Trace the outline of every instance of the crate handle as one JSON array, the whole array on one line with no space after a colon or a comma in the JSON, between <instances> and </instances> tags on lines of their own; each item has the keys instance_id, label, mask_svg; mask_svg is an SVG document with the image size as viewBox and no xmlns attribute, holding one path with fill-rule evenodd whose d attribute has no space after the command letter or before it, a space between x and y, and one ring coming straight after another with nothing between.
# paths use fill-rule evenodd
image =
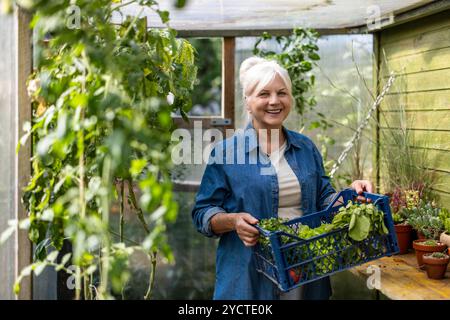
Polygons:
<instances>
[{"instance_id":1,"label":"crate handle","mask_svg":"<svg viewBox=\"0 0 450 320\"><path fill-rule=\"evenodd\" d=\"M324 211L327 211L333 207L338 201L340 197L344 197L344 201L343 205L345 205L345 202L358 196L362 196L368 199L372 200L374 205L377 205L379 201L383 201L383 200L386 196L378 194L366 192L364 192L360 195L354 190L355 189L347 188L335 194L334 198L333 198Z\"/></svg>"},{"instance_id":2,"label":"crate handle","mask_svg":"<svg viewBox=\"0 0 450 320\"><path fill-rule=\"evenodd\" d=\"M267 237L270 235L270 232L264 229L257 224L251 226L255 227L261 234L262 234Z\"/></svg>"}]
</instances>

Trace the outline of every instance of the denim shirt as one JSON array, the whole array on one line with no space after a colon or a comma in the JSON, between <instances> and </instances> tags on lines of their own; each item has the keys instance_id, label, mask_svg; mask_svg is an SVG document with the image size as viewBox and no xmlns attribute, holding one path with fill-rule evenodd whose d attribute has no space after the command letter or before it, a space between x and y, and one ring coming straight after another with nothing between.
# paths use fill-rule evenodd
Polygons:
<instances>
[{"instance_id":1,"label":"denim shirt","mask_svg":"<svg viewBox=\"0 0 450 320\"><path fill-rule=\"evenodd\" d=\"M247 212L259 220L266 218L277 217L279 194L277 175L268 157L259 150L256 131L250 123L245 130L239 130L231 137L216 144L212 151L201 182L192 213L193 222L198 231L208 237L220 237L216 259L216 278L214 299L227 299L268 300L279 299L279 289L257 270L252 248L245 246L235 231L227 232L220 235L213 234L209 220L217 213L230 213ZM322 157L313 142L307 136L283 128L287 142L285 153L285 158L300 182L301 190L301 200L300 207L304 216L324 209L331 200L335 192L324 172ZM331 294L330 279L326 277L305 285L303 291L303 299L328 299Z\"/></svg>"}]
</instances>

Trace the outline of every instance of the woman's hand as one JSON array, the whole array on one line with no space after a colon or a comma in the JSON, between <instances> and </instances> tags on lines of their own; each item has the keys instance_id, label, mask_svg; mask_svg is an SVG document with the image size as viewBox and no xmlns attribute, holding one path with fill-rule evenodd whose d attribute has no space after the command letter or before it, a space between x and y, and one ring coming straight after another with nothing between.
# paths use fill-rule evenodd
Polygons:
<instances>
[{"instance_id":1,"label":"woman's hand","mask_svg":"<svg viewBox=\"0 0 450 320\"><path fill-rule=\"evenodd\" d=\"M259 232L256 228L252 226L258 222L258 220L248 213L241 212L243 213L235 213L235 222L234 227L240 239L241 239L245 246L250 247L256 245L259 237Z\"/></svg>"},{"instance_id":2,"label":"woman's hand","mask_svg":"<svg viewBox=\"0 0 450 320\"><path fill-rule=\"evenodd\" d=\"M373 192L373 186L371 182L367 180L356 180L352 182L351 187L353 189L360 195L364 192L374 193ZM364 196L358 196L357 200L364 201L366 200Z\"/></svg>"}]
</instances>

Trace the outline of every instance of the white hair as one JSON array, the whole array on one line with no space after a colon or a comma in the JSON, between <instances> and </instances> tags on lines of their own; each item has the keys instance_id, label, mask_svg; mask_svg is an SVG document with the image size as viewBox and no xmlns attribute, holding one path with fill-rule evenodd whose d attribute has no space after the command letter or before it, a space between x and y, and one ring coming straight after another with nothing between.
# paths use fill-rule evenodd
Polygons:
<instances>
[{"instance_id":1,"label":"white hair","mask_svg":"<svg viewBox=\"0 0 450 320\"><path fill-rule=\"evenodd\" d=\"M251 94L260 90L273 80L277 74L280 76L286 86L286 88L291 99L292 108L295 102L292 93L292 83L289 75L286 69L281 66L275 61L254 56L248 58L241 63L239 74L240 81L243 91L243 97L244 101ZM251 116L244 107L244 113L247 117L247 122L251 121Z\"/></svg>"}]
</instances>

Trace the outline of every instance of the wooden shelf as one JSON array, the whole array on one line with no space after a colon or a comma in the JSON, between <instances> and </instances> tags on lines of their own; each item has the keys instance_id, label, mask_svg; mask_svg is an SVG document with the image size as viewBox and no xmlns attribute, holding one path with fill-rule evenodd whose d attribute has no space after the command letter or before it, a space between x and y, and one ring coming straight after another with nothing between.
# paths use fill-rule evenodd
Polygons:
<instances>
[{"instance_id":1,"label":"wooden shelf","mask_svg":"<svg viewBox=\"0 0 450 320\"><path fill-rule=\"evenodd\" d=\"M367 279L371 274L367 272L367 268L374 265L380 268L381 283L379 291L390 299L397 300L446 300L450 299L450 271L447 267L446 277L441 280L434 280L427 277L426 271L420 270L417 265L415 253L408 253L408 254L382 258L351 269L350 272L356 275Z\"/></svg>"}]
</instances>

